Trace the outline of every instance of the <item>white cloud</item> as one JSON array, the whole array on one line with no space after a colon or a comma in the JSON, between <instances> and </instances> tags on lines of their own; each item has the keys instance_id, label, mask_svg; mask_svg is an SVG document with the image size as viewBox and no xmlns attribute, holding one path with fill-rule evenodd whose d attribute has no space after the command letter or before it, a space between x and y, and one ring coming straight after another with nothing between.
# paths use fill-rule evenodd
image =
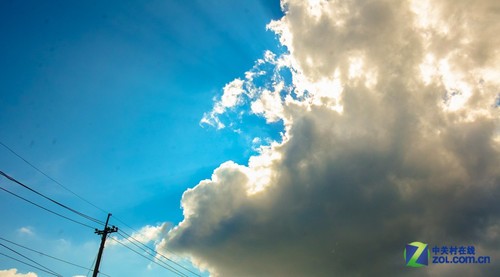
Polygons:
<instances>
[{"instance_id":1,"label":"white cloud","mask_svg":"<svg viewBox=\"0 0 500 277\"><path fill-rule=\"evenodd\" d=\"M275 86L274 91L270 91L266 89L262 91L262 92L259 98L252 102L251 107L251 111L256 114L260 114L266 118L267 122L275 122L279 120L284 117L283 114L283 102L279 94L283 90L284 84L280 83Z\"/></svg>"},{"instance_id":2,"label":"white cloud","mask_svg":"<svg viewBox=\"0 0 500 277\"><path fill-rule=\"evenodd\" d=\"M33 236L34 234L33 228L29 226L24 226L26 227L22 227L18 229L18 231L19 233L24 235Z\"/></svg>"},{"instance_id":3,"label":"white cloud","mask_svg":"<svg viewBox=\"0 0 500 277\"><path fill-rule=\"evenodd\" d=\"M243 87L243 81L240 79L235 79L224 87L224 92L221 98L221 103L224 108L230 108L235 106L241 101L240 97L244 92L242 85Z\"/></svg>"},{"instance_id":4,"label":"white cloud","mask_svg":"<svg viewBox=\"0 0 500 277\"><path fill-rule=\"evenodd\" d=\"M157 244L166 233L167 231L168 223L164 222L157 226L146 225L136 232L130 233L131 238L127 239L120 239L117 237L114 238L124 244L133 243L137 243L137 241L144 244L151 243ZM114 240L110 240L108 244L112 245L118 244Z\"/></svg>"},{"instance_id":5,"label":"white cloud","mask_svg":"<svg viewBox=\"0 0 500 277\"><path fill-rule=\"evenodd\" d=\"M213 109L210 113L206 113L202 118L201 123L209 124L210 125L215 126L220 129L226 126L218 119L218 115L222 114L228 109L233 108L242 102L242 96L245 92L243 88L243 80L239 79L236 79L225 85L223 90L223 94L220 100L216 102Z\"/></svg>"},{"instance_id":6,"label":"white cloud","mask_svg":"<svg viewBox=\"0 0 500 277\"><path fill-rule=\"evenodd\" d=\"M476 1L472 9L468 1L335 1L291 1L281 1L286 13L282 19L270 23L268 27L276 32L289 52L280 56L267 52L246 75L242 85L247 93L236 94L243 97L225 103L248 104L250 111L264 117L268 122L283 121L285 128L281 142L273 142L250 160L248 166L227 162L215 170L211 178L186 191L181 199L185 219L169 232L161 245L189 256L201 268L208 269L213 276L436 276L455 276L458 268L433 266L424 271L405 270L401 252L407 242L419 240L435 244L472 244L495 260L500 259L500 245L494 232L500 228L500 207L497 203L500 192L500 109L494 105L500 89L500 46L499 2L490 0ZM500 266L493 264L487 267L471 267L466 274L497 276L500 272ZM222 100L215 103L212 114L220 116L218 106L224 105ZM291 74L291 82L281 73L287 68Z\"/></svg>"},{"instance_id":7,"label":"white cloud","mask_svg":"<svg viewBox=\"0 0 500 277\"><path fill-rule=\"evenodd\" d=\"M0 270L0 277L37 277L38 275L32 272L27 273L25 274L19 273L16 271L18 270L13 268L13 269L4 270Z\"/></svg>"},{"instance_id":8,"label":"white cloud","mask_svg":"<svg viewBox=\"0 0 500 277\"><path fill-rule=\"evenodd\" d=\"M165 233L168 224L167 223L163 223L158 226L152 226L148 225L142 228L136 233L137 232L132 233L132 237L137 240L143 243L154 242L158 240L161 236L161 235Z\"/></svg>"}]
</instances>

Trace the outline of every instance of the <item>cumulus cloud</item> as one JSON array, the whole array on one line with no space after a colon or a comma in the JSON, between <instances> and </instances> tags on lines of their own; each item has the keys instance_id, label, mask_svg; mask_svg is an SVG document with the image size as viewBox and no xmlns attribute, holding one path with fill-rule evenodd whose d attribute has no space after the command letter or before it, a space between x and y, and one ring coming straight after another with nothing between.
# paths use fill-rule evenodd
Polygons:
<instances>
[{"instance_id":1,"label":"cumulus cloud","mask_svg":"<svg viewBox=\"0 0 500 277\"><path fill-rule=\"evenodd\" d=\"M18 274L17 269L12 268L14 269L2 270L0 270L0 277L37 277L38 275L34 273L30 272L26 274L19 273Z\"/></svg>"},{"instance_id":2,"label":"cumulus cloud","mask_svg":"<svg viewBox=\"0 0 500 277\"><path fill-rule=\"evenodd\" d=\"M236 84L242 89L224 96L214 104L213 119L225 112L221 107L247 107L250 112L266 118L268 122L282 121L285 127L281 140L262 147L246 166L227 161L215 170L211 178L186 191L182 198L184 219L167 234L161 245L190 257L201 268L206 269L214 276L454 276L458 274L472 276L500 276L500 242L499 238L500 222L500 110L498 103L500 88L500 23L500 2L492 0L473 1L391 1L282 0L285 17L268 25L278 36L287 53L278 56L269 52ZM492 264L462 266L438 265L416 270L406 269L402 256L403 245L414 240L441 245L475 245L479 255L491 255Z\"/></svg>"},{"instance_id":3,"label":"cumulus cloud","mask_svg":"<svg viewBox=\"0 0 500 277\"><path fill-rule=\"evenodd\" d=\"M125 238L121 239L115 236L115 240L125 244L132 243L136 243L138 242L146 244L152 242L157 243L163 238L167 231L168 223L164 222L157 226L146 225L136 232L133 232L128 239ZM108 243L111 245L119 244L116 241L112 240Z\"/></svg>"},{"instance_id":4,"label":"cumulus cloud","mask_svg":"<svg viewBox=\"0 0 500 277\"><path fill-rule=\"evenodd\" d=\"M201 121L203 123L215 126L220 129L226 126L219 120L218 116L224 113L228 109L233 108L242 102L242 96L245 92L243 88L243 81L240 79L236 79L226 85L223 90L223 94L220 99L216 104L211 112L204 115Z\"/></svg>"}]
</instances>

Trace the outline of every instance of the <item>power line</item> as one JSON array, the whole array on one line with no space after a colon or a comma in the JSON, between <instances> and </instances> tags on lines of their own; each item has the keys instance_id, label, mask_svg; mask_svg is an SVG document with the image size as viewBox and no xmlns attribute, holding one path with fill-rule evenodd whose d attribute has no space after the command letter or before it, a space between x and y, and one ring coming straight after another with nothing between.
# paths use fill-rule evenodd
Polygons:
<instances>
[{"instance_id":1,"label":"power line","mask_svg":"<svg viewBox=\"0 0 500 277\"><path fill-rule=\"evenodd\" d=\"M113 215L113 218L127 227L133 231L137 233L141 233L140 232L124 222L125 221L120 220L120 219ZM179 258L181 258L180 256L168 249L164 249L169 252L175 256ZM119 230L122 232L128 236L131 237L133 236L126 234L123 230Z\"/></svg>"},{"instance_id":2,"label":"power line","mask_svg":"<svg viewBox=\"0 0 500 277\"><path fill-rule=\"evenodd\" d=\"M24 162L37 171L58 185L62 188L74 195L83 201L104 213L111 213L94 204L83 197L79 195L62 184L52 177L47 174L24 158L7 145L0 141L0 145L1 145ZM24 187L57 204L90 220L103 225L105 223L101 221L79 212L68 207L32 189L11 177L4 173L5 172L0 171L0 174L12 181ZM122 231L126 235L141 244L148 249L171 262L197 276L201 276L178 263L172 260L148 246L141 242L137 240L133 237ZM9 193L43 209L55 214L63 217L79 224L92 228L88 225L74 220L61 215L44 208L26 199L19 196L0 187L2 189ZM116 217L113 217L118 221L132 230L138 232L128 224ZM167 251L174 255L174 256L179 257L178 255L168 249L164 249Z\"/></svg>"},{"instance_id":3,"label":"power line","mask_svg":"<svg viewBox=\"0 0 500 277\"><path fill-rule=\"evenodd\" d=\"M53 274L55 273L53 273L36 266L33 265L25 262L23 261L8 255L0 252L0 255L7 257L11 259L19 262L26 265L34 268L47 273L51 275L58 276L58 277L63 275Z\"/></svg>"},{"instance_id":4,"label":"power line","mask_svg":"<svg viewBox=\"0 0 500 277\"><path fill-rule=\"evenodd\" d=\"M113 240L123 246L137 254L150 261L162 267L179 276L186 276L185 274L179 273L157 262L146 256L131 248L125 244L121 242L113 237L109 237Z\"/></svg>"},{"instance_id":5,"label":"power line","mask_svg":"<svg viewBox=\"0 0 500 277\"><path fill-rule=\"evenodd\" d=\"M151 251L153 252L152 254L149 250L148 252L148 248L144 248L139 245L133 241L129 240L131 239L126 237L122 234L118 233L119 235L130 243L146 253L147 254L151 256L152 258L157 259L156 255L156 251ZM186 276L186 275L177 269L165 262L165 261L158 259L159 263L160 262L171 269L177 273L182 274L182 276Z\"/></svg>"},{"instance_id":6,"label":"power line","mask_svg":"<svg viewBox=\"0 0 500 277\"><path fill-rule=\"evenodd\" d=\"M65 205L45 195L26 185L7 174L0 170L0 175L1 175L13 182L27 189L44 198L78 215L87 219L95 222L96 223L104 225L105 224L101 221L90 216L80 212Z\"/></svg>"},{"instance_id":7,"label":"power line","mask_svg":"<svg viewBox=\"0 0 500 277\"><path fill-rule=\"evenodd\" d=\"M68 217L53 211L40 205L33 202L27 199L8 190L2 187L0 187L0 189L16 197L25 201L42 209L46 211L51 213L68 220L81 225L87 227L91 229L95 229L95 228L91 226L81 222Z\"/></svg>"},{"instance_id":8,"label":"power line","mask_svg":"<svg viewBox=\"0 0 500 277\"><path fill-rule=\"evenodd\" d=\"M88 277L91 272L92 272L94 271L90 268L94 267L95 261L96 263L97 256L96 256L93 261L90 267L88 273L87 271L86 277Z\"/></svg>"},{"instance_id":9,"label":"power line","mask_svg":"<svg viewBox=\"0 0 500 277\"><path fill-rule=\"evenodd\" d=\"M129 241L132 239L146 248L150 251L152 251L156 256L156 254L169 261L180 267L185 270L188 271L193 274L200 277L202 276L194 272L180 264L169 258L159 252L155 250L149 246L136 239L132 236L121 230L120 229L118 233L123 237ZM131 242L132 243L135 245L135 243Z\"/></svg>"},{"instance_id":10,"label":"power line","mask_svg":"<svg viewBox=\"0 0 500 277\"><path fill-rule=\"evenodd\" d=\"M8 240L4 238L0 237L0 240L2 240L17 246L36 253L53 259L70 265L83 269L93 271L91 268L88 268L71 262L55 257L33 249L26 246L21 245L12 241ZM99 273L106 276L110 276L101 272Z\"/></svg>"},{"instance_id":11,"label":"power line","mask_svg":"<svg viewBox=\"0 0 500 277\"><path fill-rule=\"evenodd\" d=\"M69 192L83 201L101 211L107 214L108 212L97 206L86 199L79 195L62 184L44 172L34 165L17 153L11 148L6 145L2 142L0 140L0 145L1 145L27 164L40 173L52 181L57 184L62 188Z\"/></svg>"},{"instance_id":12,"label":"power line","mask_svg":"<svg viewBox=\"0 0 500 277\"><path fill-rule=\"evenodd\" d=\"M48 271L52 272L53 275L63 277L62 275L48 268L33 260L13 249L1 243L0 242L0 246L2 246L7 249L30 261L43 268L47 270Z\"/></svg>"},{"instance_id":13,"label":"power line","mask_svg":"<svg viewBox=\"0 0 500 277\"><path fill-rule=\"evenodd\" d=\"M146 249L135 243L128 238L121 234L119 234L121 237L125 239L130 243L138 248L143 251L150 256L155 260L157 259L156 255L155 254L150 252ZM160 259L158 259L158 262L160 262L170 269L176 273L180 274L180 276L188 276L186 275L177 269L170 265L164 261Z\"/></svg>"},{"instance_id":14,"label":"power line","mask_svg":"<svg viewBox=\"0 0 500 277\"><path fill-rule=\"evenodd\" d=\"M125 223L125 222L113 215L113 218L127 227L133 231L137 233L141 233L138 230ZM120 229L120 233L121 232L137 241L138 242L149 248L148 246L137 240L131 235L130 235L123 231L123 229ZM166 251L170 253L176 257L181 259L182 257L178 255L174 252L170 250L167 248L165 248ZM179 266L184 268L194 274L198 276L202 276L198 274L194 272L193 272L179 264ZM158 252L159 255L164 257L165 258L170 260L170 259ZM152 250L156 252L158 251L156 251L150 248ZM171 261L175 263L177 262L173 261Z\"/></svg>"}]
</instances>

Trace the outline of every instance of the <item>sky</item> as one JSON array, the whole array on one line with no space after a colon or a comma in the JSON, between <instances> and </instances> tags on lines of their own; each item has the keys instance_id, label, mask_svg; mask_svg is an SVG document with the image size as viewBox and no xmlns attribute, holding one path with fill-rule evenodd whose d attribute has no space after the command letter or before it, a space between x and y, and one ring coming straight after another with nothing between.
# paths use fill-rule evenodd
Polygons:
<instances>
[{"instance_id":1,"label":"sky","mask_svg":"<svg viewBox=\"0 0 500 277\"><path fill-rule=\"evenodd\" d=\"M135 229L167 222L172 225L182 220L180 201L183 191L211 175L211 171L224 161L231 160L243 163L254 153L251 135L279 137L279 127L269 126L257 115L246 129L253 133L241 134L233 130L218 130L200 122L228 81L242 76L266 50L281 51L275 34L265 28L267 23L282 16L279 1L168 1L88 1L84 2L72 1L0 1L0 27L2 35L0 46L1 73L0 78L0 141L47 174L90 202L114 215ZM2 192L0 198L2 216L0 236L7 239L88 267L94 259L98 249L99 238L93 231L55 216ZM106 214L82 201L35 170L0 145L0 170L68 205L104 221ZM118 246L105 252L102 267L104 272L114 276L125 276L124 272L130 272L132 276L176 276L161 268L147 273L148 261ZM88 272L40 257L40 262L60 271L65 276L84 275ZM47 203L2 178L1 186L41 203ZM0 256L0 269L17 268L24 273L34 270ZM125 258L136 263L125 267L120 260ZM121 227L112 217L111 223ZM127 233L134 232L123 226Z\"/></svg>"},{"instance_id":2,"label":"sky","mask_svg":"<svg viewBox=\"0 0 500 277\"><path fill-rule=\"evenodd\" d=\"M59 3L2 2L0 22L4 42L0 46L2 66L0 104L0 141L72 191L114 215L110 222L161 253L203 276L498 276L500 272L500 115L500 37L500 4L493 0L468 1L392 0L368 1L284 0L280 1L176 1ZM1 192L1 237L89 267L96 255L99 239L92 231L47 213ZM478 255L490 256L492 263L466 265L448 264L409 269L402 256L406 244L416 241L437 245L473 245ZM0 147L0 170L78 210L104 221L106 215L37 172L7 149ZM119 243L132 247L131 243L111 234L100 270L112 276L178 276L130 252ZM46 276L42 273L0 256L0 276ZM85 276L87 272L43 259L43 263L66 276ZM0 186L43 202L4 178Z\"/></svg>"}]
</instances>

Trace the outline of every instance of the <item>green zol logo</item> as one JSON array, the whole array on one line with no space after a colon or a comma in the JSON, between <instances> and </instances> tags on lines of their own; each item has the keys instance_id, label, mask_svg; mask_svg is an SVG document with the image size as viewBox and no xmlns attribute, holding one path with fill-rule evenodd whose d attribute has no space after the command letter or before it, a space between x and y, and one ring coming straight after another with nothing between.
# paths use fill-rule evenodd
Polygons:
<instances>
[{"instance_id":1,"label":"green zol logo","mask_svg":"<svg viewBox=\"0 0 500 277\"><path fill-rule=\"evenodd\" d=\"M414 242L407 244L404 251L404 256L406 263L407 266L412 267L420 267L427 266L430 259L430 251L428 248L427 244L420 242Z\"/></svg>"}]
</instances>

